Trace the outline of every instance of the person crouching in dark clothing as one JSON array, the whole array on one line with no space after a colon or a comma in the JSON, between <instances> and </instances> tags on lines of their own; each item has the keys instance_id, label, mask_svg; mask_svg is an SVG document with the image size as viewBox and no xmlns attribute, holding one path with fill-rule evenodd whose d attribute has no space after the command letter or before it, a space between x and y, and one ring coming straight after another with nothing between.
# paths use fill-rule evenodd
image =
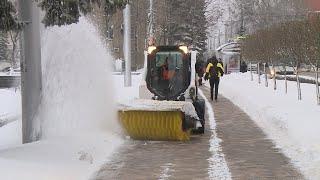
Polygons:
<instances>
[{"instance_id":1,"label":"person crouching in dark clothing","mask_svg":"<svg viewBox=\"0 0 320 180\"><path fill-rule=\"evenodd\" d=\"M208 64L206 68L205 80L208 80L209 78L210 86L210 92L212 102L213 100L213 89L215 93L214 92L215 96L214 97L217 102L218 94L218 92L220 80L220 77L222 77L224 73L224 69L222 63L219 63L216 57L213 57L208 60Z\"/></svg>"}]
</instances>

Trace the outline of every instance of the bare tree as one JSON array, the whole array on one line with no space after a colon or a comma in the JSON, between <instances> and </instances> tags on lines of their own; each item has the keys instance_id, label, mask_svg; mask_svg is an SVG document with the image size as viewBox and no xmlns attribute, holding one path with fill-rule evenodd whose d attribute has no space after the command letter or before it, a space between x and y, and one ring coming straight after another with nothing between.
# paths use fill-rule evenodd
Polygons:
<instances>
[{"instance_id":1,"label":"bare tree","mask_svg":"<svg viewBox=\"0 0 320 180\"><path fill-rule=\"evenodd\" d=\"M308 44L307 44L309 48L307 48L308 53L307 54L307 59L308 63L312 66L312 68L315 73L316 96L317 104L320 105L320 101L319 82L319 67L320 59L319 61L320 55L320 15L317 13L312 13L314 14L310 14L309 20L309 24L307 34Z\"/></svg>"},{"instance_id":2,"label":"bare tree","mask_svg":"<svg viewBox=\"0 0 320 180\"><path fill-rule=\"evenodd\" d=\"M12 30L13 31L9 31L9 35L12 46L10 55L11 65L13 67L15 67L19 65L18 59L19 59L20 54L19 41L21 32L20 31Z\"/></svg>"}]
</instances>

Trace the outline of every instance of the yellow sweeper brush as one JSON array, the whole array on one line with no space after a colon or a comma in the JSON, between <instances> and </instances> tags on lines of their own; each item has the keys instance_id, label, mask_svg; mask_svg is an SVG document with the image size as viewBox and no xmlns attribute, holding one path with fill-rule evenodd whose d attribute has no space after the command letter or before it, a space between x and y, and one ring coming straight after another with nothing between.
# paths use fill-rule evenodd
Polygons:
<instances>
[{"instance_id":1,"label":"yellow sweeper brush","mask_svg":"<svg viewBox=\"0 0 320 180\"><path fill-rule=\"evenodd\" d=\"M122 104L119 113L119 119L121 124L123 128L126 132L132 139L141 140L151 140L160 141L164 140L179 141L185 141L190 139L191 130L196 128L196 123L198 120L195 110L192 104L187 102L165 101L145 100L136 100L127 104Z\"/></svg>"}]
</instances>

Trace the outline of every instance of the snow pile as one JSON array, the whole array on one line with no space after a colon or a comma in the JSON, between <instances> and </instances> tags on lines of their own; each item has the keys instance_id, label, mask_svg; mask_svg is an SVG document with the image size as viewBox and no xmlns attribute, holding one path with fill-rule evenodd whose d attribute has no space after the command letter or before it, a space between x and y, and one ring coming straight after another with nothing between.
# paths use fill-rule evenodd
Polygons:
<instances>
[{"instance_id":1,"label":"snow pile","mask_svg":"<svg viewBox=\"0 0 320 180\"><path fill-rule=\"evenodd\" d=\"M132 86L130 87L124 87L124 75L119 74L115 74L113 75L114 85L115 90L114 88L115 95L114 100L115 98L118 103L127 103L127 102L139 97L139 86L142 78L142 74L140 73L141 74L132 75Z\"/></svg>"},{"instance_id":2,"label":"snow pile","mask_svg":"<svg viewBox=\"0 0 320 180\"><path fill-rule=\"evenodd\" d=\"M315 90L315 85L309 84L301 84L303 101L297 101L297 95L296 82L288 82L288 93L286 96L285 92L284 81L277 81L278 88L277 92L273 90L273 84L272 80L269 80L269 88L264 87L264 82L262 81L261 85L258 85L257 80L253 81L250 81L250 73L242 74L238 73L225 76L221 81L220 88L220 92L245 111L264 131L276 144L292 161L297 167L301 169L303 174L310 179L320 179L320 117L320 107L316 105Z\"/></svg>"},{"instance_id":3,"label":"snow pile","mask_svg":"<svg viewBox=\"0 0 320 180\"><path fill-rule=\"evenodd\" d=\"M20 91L17 91L9 89L0 89L0 127L10 122L17 120L21 118L21 95ZM1 140L0 142L1 144Z\"/></svg>"}]
</instances>

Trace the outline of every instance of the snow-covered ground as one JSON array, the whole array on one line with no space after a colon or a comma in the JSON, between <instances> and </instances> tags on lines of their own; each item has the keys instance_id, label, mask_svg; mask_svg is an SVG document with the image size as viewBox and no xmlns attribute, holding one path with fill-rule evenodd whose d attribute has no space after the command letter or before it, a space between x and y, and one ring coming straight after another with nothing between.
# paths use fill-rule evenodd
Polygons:
<instances>
[{"instance_id":1,"label":"snow-covered ground","mask_svg":"<svg viewBox=\"0 0 320 180\"><path fill-rule=\"evenodd\" d=\"M254 81L250 81L250 73L237 73L224 76L221 81L220 88L220 93L232 101L247 113L264 131L275 143L292 161L302 172L308 179L320 179L320 106L316 106L315 89L315 85L309 84L301 84L303 101L297 101L296 82L288 82L288 94L285 94L284 85L284 81L277 81L278 90L273 91L273 81L269 80L269 88L265 88L263 80L259 86L256 75Z\"/></svg>"},{"instance_id":2,"label":"snow-covered ground","mask_svg":"<svg viewBox=\"0 0 320 180\"><path fill-rule=\"evenodd\" d=\"M9 149L0 150L0 159L1 179L6 180L20 179L33 180L56 179L66 180L75 179L89 179L92 174L105 162L106 162L111 155L118 147L122 141L118 136L107 133L91 133L87 134L83 134L75 137L66 137L40 141L35 143L17 146Z\"/></svg>"},{"instance_id":3,"label":"snow-covered ground","mask_svg":"<svg viewBox=\"0 0 320 180\"><path fill-rule=\"evenodd\" d=\"M16 120L20 118L21 116L21 94L19 90L11 89L0 89L0 127L5 124ZM0 144L1 146L1 142L0 140Z\"/></svg>"},{"instance_id":4,"label":"snow-covered ground","mask_svg":"<svg viewBox=\"0 0 320 180\"><path fill-rule=\"evenodd\" d=\"M21 123L21 119L16 121L15 121L0 127L0 165L1 163L1 150L6 149L17 146L22 144L22 138Z\"/></svg>"},{"instance_id":5,"label":"snow-covered ground","mask_svg":"<svg viewBox=\"0 0 320 180\"><path fill-rule=\"evenodd\" d=\"M58 138L38 142L27 145L21 145L21 121L16 121L0 128L0 165L1 173L1 179L19 179L23 178L28 180L39 179L87 179L99 168L102 163L106 162L123 142L122 138L116 134L104 133L83 134L76 137L68 137ZM112 75L115 99L120 102L131 100L139 97L138 86L141 79L141 75L132 75L133 87L124 87L124 75ZM0 94L1 97L6 97L6 107L8 104L14 107L20 104L20 96L15 98L14 91L2 90ZM2 105L1 112L12 112L15 108L5 108Z\"/></svg>"}]
</instances>

